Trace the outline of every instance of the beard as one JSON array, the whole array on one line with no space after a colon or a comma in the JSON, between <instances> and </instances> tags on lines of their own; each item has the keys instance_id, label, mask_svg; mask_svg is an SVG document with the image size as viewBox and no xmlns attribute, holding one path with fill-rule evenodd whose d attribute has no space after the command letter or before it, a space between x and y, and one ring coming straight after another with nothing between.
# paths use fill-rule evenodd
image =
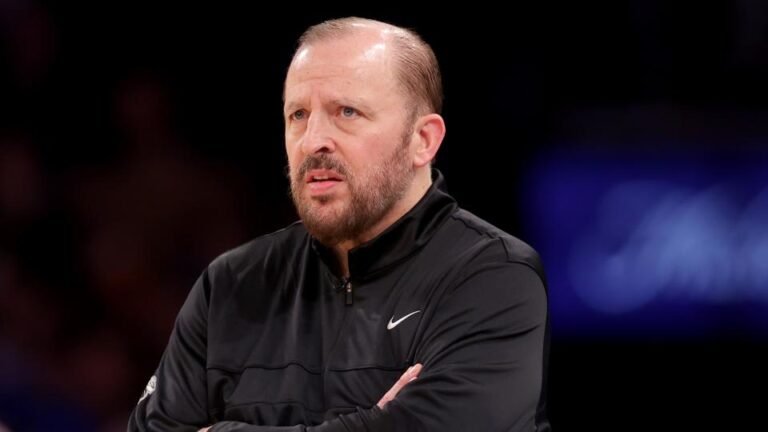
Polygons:
<instances>
[{"instance_id":1,"label":"beard","mask_svg":"<svg viewBox=\"0 0 768 432\"><path fill-rule=\"evenodd\" d=\"M367 165L364 172L354 173L341 161L335 158L329 153L312 154L306 158L294 173L289 169L292 199L299 215L308 232L319 241L327 246L332 246L348 240L358 240L385 216L405 194L413 179L415 171L408 155L410 132L401 136L401 142L389 157L379 165ZM326 197L310 198L305 195L305 175L311 169L327 169L335 171L343 176L349 191L349 200L335 206L327 205L336 198Z\"/></svg>"}]
</instances>

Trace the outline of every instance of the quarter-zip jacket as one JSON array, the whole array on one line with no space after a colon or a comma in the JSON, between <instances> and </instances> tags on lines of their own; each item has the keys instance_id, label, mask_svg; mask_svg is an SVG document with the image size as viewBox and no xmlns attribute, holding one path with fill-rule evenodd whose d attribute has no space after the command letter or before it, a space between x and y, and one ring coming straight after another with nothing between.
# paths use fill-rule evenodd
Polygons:
<instances>
[{"instance_id":1,"label":"quarter-zip jacket","mask_svg":"<svg viewBox=\"0 0 768 432\"><path fill-rule=\"evenodd\" d=\"M129 420L128 431L194 431L215 423L211 431L289 432L416 431L550 431L545 412L545 394L548 333L545 282L538 255L528 245L462 209L445 191L443 177L435 170L433 185L413 209L373 240L348 252L350 278L335 276L332 252L314 240L300 222L231 250L214 260L196 281L177 318L170 340L153 378ZM405 387L383 410L375 404L411 364L423 363L421 375Z\"/></svg>"}]
</instances>

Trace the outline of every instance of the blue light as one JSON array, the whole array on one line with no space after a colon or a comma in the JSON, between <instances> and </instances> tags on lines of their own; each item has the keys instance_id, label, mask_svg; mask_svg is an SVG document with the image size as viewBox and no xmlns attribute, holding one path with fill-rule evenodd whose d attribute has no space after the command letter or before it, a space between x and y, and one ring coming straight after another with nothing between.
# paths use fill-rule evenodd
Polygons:
<instances>
[{"instance_id":1,"label":"blue light","mask_svg":"<svg viewBox=\"0 0 768 432\"><path fill-rule=\"evenodd\" d=\"M640 158L631 154L601 155L554 154L531 168L525 187L531 192L522 207L528 210L529 236L544 258L550 280L550 301L555 331L574 336L695 336L727 332L752 333L763 331L768 335L768 176L767 167L750 161L692 159L670 156L666 158Z\"/></svg>"}]
</instances>

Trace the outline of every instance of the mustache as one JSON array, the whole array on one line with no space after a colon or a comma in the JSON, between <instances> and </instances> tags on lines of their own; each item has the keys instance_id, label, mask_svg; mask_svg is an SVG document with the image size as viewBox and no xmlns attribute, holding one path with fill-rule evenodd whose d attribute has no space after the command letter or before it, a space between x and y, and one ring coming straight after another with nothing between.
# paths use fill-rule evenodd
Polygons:
<instances>
[{"instance_id":1,"label":"mustache","mask_svg":"<svg viewBox=\"0 0 768 432\"><path fill-rule=\"evenodd\" d=\"M333 170L346 178L348 175L348 171L345 165L340 161L324 153L317 155L311 155L306 158L299 167L297 174L297 178L300 179L304 178L307 172L314 169L322 169Z\"/></svg>"}]
</instances>

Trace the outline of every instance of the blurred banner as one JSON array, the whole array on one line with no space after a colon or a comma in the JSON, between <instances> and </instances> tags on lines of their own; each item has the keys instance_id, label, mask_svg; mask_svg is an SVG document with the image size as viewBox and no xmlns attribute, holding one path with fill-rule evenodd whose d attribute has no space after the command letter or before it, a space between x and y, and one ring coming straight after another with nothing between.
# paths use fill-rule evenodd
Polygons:
<instances>
[{"instance_id":1,"label":"blurred banner","mask_svg":"<svg viewBox=\"0 0 768 432\"><path fill-rule=\"evenodd\" d=\"M558 337L612 339L701 339L715 337L744 337L765 338L768 334L768 159L757 154L707 153L697 156L669 151L654 153L633 152L623 151L551 151L544 154L531 166L524 183L527 195L522 206L532 241L548 266L553 330Z\"/></svg>"}]
</instances>

